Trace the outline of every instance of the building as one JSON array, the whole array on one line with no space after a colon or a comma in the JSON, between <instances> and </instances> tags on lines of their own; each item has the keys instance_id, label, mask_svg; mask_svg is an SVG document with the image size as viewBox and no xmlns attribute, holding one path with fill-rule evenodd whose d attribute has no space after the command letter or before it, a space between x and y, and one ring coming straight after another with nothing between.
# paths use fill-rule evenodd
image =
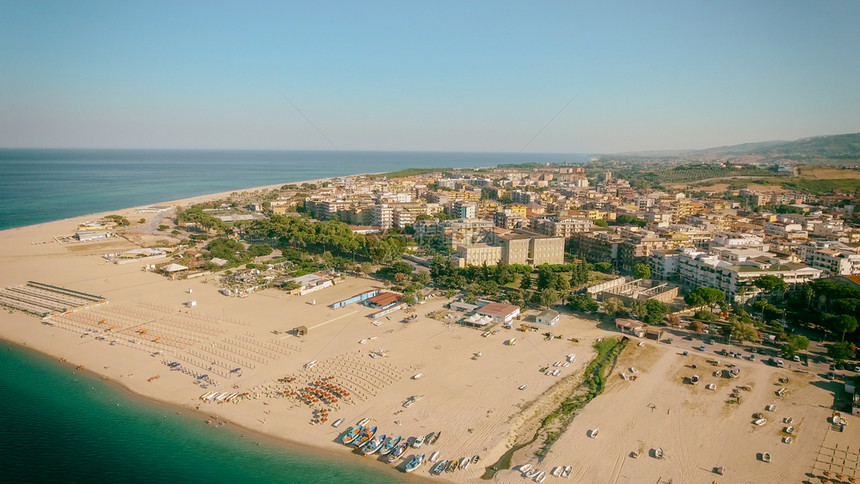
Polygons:
<instances>
[{"instance_id":1,"label":"building","mask_svg":"<svg viewBox=\"0 0 860 484\"><path fill-rule=\"evenodd\" d=\"M498 211L493 214L493 222L495 226L507 229L524 228L528 227L528 219L521 215L511 210L505 210L503 211Z\"/></svg>"},{"instance_id":2,"label":"building","mask_svg":"<svg viewBox=\"0 0 860 484\"><path fill-rule=\"evenodd\" d=\"M514 230L516 231L498 237L502 249L501 260L507 264L517 264L537 266L543 264L564 264L564 238L544 236L523 230Z\"/></svg>"},{"instance_id":3,"label":"building","mask_svg":"<svg viewBox=\"0 0 860 484\"><path fill-rule=\"evenodd\" d=\"M472 265L480 266L485 264L489 266L497 265L502 258L502 247L480 243L466 246L458 244L456 256L458 266L461 267Z\"/></svg>"},{"instance_id":4,"label":"building","mask_svg":"<svg viewBox=\"0 0 860 484\"><path fill-rule=\"evenodd\" d=\"M515 190L511 192L511 198L514 203L528 205L533 203L537 203L539 199L539 194L532 192L527 192L519 190Z\"/></svg>"},{"instance_id":5,"label":"building","mask_svg":"<svg viewBox=\"0 0 860 484\"><path fill-rule=\"evenodd\" d=\"M102 231L78 231L74 237L80 241L85 242L101 240L109 238L112 234L108 232Z\"/></svg>"},{"instance_id":6,"label":"building","mask_svg":"<svg viewBox=\"0 0 860 484\"><path fill-rule=\"evenodd\" d=\"M648 260L651 270L651 278L665 280L678 273L678 258L680 257L681 251L677 249L672 250L653 250Z\"/></svg>"},{"instance_id":7,"label":"building","mask_svg":"<svg viewBox=\"0 0 860 484\"><path fill-rule=\"evenodd\" d=\"M558 312L551 310L547 310L540 313L536 318L537 324L541 324L549 326L554 326L560 319L560 315Z\"/></svg>"},{"instance_id":8,"label":"building","mask_svg":"<svg viewBox=\"0 0 860 484\"><path fill-rule=\"evenodd\" d=\"M520 314L520 307L506 303L492 302L482 307L476 311L476 314L480 316L486 316L496 323L508 324L509 323Z\"/></svg>"},{"instance_id":9,"label":"building","mask_svg":"<svg viewBox=\"0 0 860 484\"><path fill-rule=\"evenodd\" d=\"M451 207L451 216L455 218L459 218L468 219L476 218L477 214L477 203L473 202L463 201L455 201Z\"/></svg>"},{"instance_id":10,"label":"building","mask_svg":"<svg viewBox=\"0 0 860 484\"><path fill-rule=\"evenodd\" d=\"M753 259L738 258L737 262L729 262L721 259L719 255L700 252L690 249L684 249L678 258L678 271L681 282L692 288L701 286L715 288L724 292L728 300L744 300L760 292L753 283L759 276L770 275L783 279L792 290L821 276L823 270L796 263L783 263L771 254L771 257L757 257Z\"/></svg>"},{"instance_id":11,"label":"building","mask_svg":"<svg viewBox=\"0 0 860 484\"><path fill-rule=\"evenodd\" d=\"M455 247L458 245L467 245L486 242L494 226L492 221L476 219L459 219L444 222L444 233L450 247Z\"/></svg>"},{"instance_id":12,"label":"building","mask_svg":"<svg viewBox=\"0 0 860 484\"><path fill-rule=\"evenodd\" d=\"M592 220L588 218L567 218L561 220L543 219L539 219L533 223L533 229L538 232L547 235L558 237L569 238L578 233L586 232L590 232L594 225Z\"/></svg>"},{"instance_id":13,"label":"building","mask_svg":"<svg viewBox=\"0 0 860 484\"><path fill-rule=\"evenodd\" d=\"M805 231L800 223L770 222L765 222L764 227L764 231L766 235L793 240L808 238L808 232Z\"/></svg>"},{"instance_id":14,"label":"building","mask_svg":"<svg viewBox=\"0 0 860 484\"><path fill-rule=\"evenodd\" d=\"M530 239L529 250L529 256L531 265L537 266L543 264L550 264L552 265L564 263L564 238L558 237L534 237Z\"/></svg>"},{"instance_id":15,"label":"building","mask_svg":"<svg viewBox=\"0 0 860 484\"><path fill-rule=\"evenodd\" d=\"M370 225L385 230L390 229L394 223L394 207L387 204L379 204L371 207L370 212L371 216Z\"/></svg>"},{"instance_id":16,"label":"building","mask_svg":"<svg viewBox=\"0 0 860 484\"><path fill-rule=\"evenodd\" d=\"M826 241L820 242L814 241L810 241L797 246L797 253L806 264L812 267L821 269L828 275L834 276L839 275L845 276L850 275L860 274L860 252L840 242L832 241Z\"/></svg>"}]
</instances>

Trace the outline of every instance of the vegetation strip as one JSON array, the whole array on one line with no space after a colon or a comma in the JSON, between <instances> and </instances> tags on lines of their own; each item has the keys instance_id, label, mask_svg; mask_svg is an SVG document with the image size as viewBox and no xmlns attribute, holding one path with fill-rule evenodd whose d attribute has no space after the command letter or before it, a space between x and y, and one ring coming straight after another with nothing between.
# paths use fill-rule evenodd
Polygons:
<instances>
[{"instance_id":1,"label":"vegetation strip","mask_svg":"<svg viewBox=\"0 0 860 484\"><path fill-rule=\"evenodd\" d=\"M491 466L487 467L482 479L492 479L497 471L510 468L513 454L519 450L535 442L545 432L544 442L541 448L536 454L541 461L546 456L551 446L566 429L575 416L575 412L583 408L605 389L606 367L613 368L618 357L630 340L626 337L621 338L609 338L595 343L594 347L597 351L596 357L589 363L584 372L585 378L561 404L541 420L541 424L532 438L527 442L514 446L504 454ZM551 425L560 417L560 422L550 429Z\"/></svg>"}]
</instances>

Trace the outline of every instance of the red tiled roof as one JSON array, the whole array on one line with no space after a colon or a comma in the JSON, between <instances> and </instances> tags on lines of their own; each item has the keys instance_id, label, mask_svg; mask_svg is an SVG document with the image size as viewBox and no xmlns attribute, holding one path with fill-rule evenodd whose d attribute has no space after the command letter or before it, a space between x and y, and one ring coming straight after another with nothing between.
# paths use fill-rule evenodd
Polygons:
<instances>
[{"instance_id":1,"label":"red tiled roof","mask_svg":"<svg viewBox=\"0 0 860 484\"><path fill-rule=\"evenodd\" d=\"M515 305L504 303L493 302L488 304L476 311L481 314L485 314L501 316L506 316L510 314L519 309L519 307Z\"/></svg>"}]
</instances>

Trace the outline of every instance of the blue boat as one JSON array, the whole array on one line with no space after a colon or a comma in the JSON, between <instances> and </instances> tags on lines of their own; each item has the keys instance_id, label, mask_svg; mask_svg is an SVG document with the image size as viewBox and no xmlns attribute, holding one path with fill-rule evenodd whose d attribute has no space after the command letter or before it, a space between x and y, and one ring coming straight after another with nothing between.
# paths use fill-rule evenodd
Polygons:
<instances>
[{"instance_id":1,"label":"blue boat","mask_svg":"<svg viewBox=\"0 0 860 484\"><path fill-rule=\"evenodd\" d=\"M413 457L405 466L404 471L407 473L411 472L418 468L422 464L424 460L425 454L421 453Z\"/></svg>"},{"instance_id":2,"label":"blue boat","mask_svg":"<svg viewBox=\"0 0 860 484\"><path fill-rule=\"evenodd\" d=\"M362 426L356 426L350 428L343 437L342 442L347 445L351 443L357 439L362 430Z\"/></svg>"},{"instance_id":3,"label":"blue boat","mask_svg":"<svg viewBox=\"0 0 860 484\"><path fill-rule=\"evenodd\" d=\"M360 448L372 439L376 432L377 428L375 425L373 428L364 431L359 438L355 440L354 445L359 448Z\"/></svg>"},{"instance_id":4,"label":"blue boat","mask_svg":"<svg viewBox=\"0 0 860 484\"><path fill-rule=\"evenodd\" d=\"M387 436L384 434L373 439L363 447L363 455L366 456L370 455L374 453L380 449L384 443Z\"/></svg>"},{"instance_id":5,"label":"blue boat","mask_svg":"<svg viewBox=\"0 0 860 484\"><path fill-rule=\"evenodd\" d=\"M379 452L381 456L382 455L387 455L393 451L395 447L399 444L402 439L402 437L398 435L397 437L391 438L386 442L383 445Z\"/></svg>"}]
</instances>

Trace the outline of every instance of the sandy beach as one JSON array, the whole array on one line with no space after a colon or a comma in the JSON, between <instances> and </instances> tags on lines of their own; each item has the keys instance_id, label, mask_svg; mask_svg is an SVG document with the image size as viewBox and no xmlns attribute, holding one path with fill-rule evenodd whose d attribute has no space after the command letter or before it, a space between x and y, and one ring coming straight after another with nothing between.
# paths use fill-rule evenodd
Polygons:
<instances>
[{"instance_id":1,"label":"sandy beach","mask_svg":"<svg viewBox=\"0 0 860 484\"><path fill-rule=\"evenodd\" d=\"M416 437L442 431L438 443L408 450L406 455L439 452L442 460L480 455L481 461L467 469L432 478L459 482L474 481L515 443L529 440L537 422L558 402L542 396L556 386L578 380L593 354L594 340L621 334L565 313L551 332L564 337L547 341L540 333L509 330L485 337L482 332L428 317L451 301L436 296L415 307L416 320L406 323L402 310L374 321L371 309L356 303L334 310L328 305L384 285L372 279L348 277L333 287L300 297L270 288L241 299L220 295L217 275L177 281L143 270L144 261L118 265L105 262L101 255L139 247L123 237L90 243L59 244L54 237L72 234L81 222L99 218L92 215L0 232L0 287L13 287L36 281L103 297L103 301L48 320L49 324L19 311L2 311L0 337L96 372L140 395L211 416L271 436L353 459L362 459L338 441L343 431L363 418L370 418L383 434ZM634 339L618 360L605 391L580 413L540 464L534 456L538 443L519 450L511 461L516 467L528 463L547 471L557 466L572 466L570 482L803 482L826 472L860 478L857 458L860 430L854 417L841 433L829 424L834 390L802 367L776 369L758 361L736 360L693 351L694 342L676 338L672 345ZM539 371L573 353L578 357L555 378ZM731 362L742 370L735 381L711 375ZM497 472L494 482L522 482L521 473L511 469ZM164 216L129 209L112 212L134 219ZM215 194L158 205L186 205L225 196ZM792 417L794 442L786 445L783 420ZM736 386L745 386L740 404L726 402ZM221 404L200 399L214 392L225 394ZM305 337L285 333L298 325L309 328ZM429 478L427 463L408 478ZM753 426L754 413L764 413L766 425ZM703 379L697 386L684 381L696 371ZM637 368L636 381L620 378ZM760 459L765 451L773 456L770 465ZM586 436L594 428L601 429L597 439ZM662 460L652 455L659 447L665 451ZM722 477L712 471L722 465L727 469ZM318 402L298 397L316 393ZM339 418L345 421L338 429L330 425ZM514 346L503 343L514 336L519 340ZM832 463L839 452L846 454L838 464ZM785 397L775 395L778 388L787 388ZM193 299L197 306L190 308L182 304ZM415 404L403 406L413 396Z\"/></svg>"}]
</instances>

